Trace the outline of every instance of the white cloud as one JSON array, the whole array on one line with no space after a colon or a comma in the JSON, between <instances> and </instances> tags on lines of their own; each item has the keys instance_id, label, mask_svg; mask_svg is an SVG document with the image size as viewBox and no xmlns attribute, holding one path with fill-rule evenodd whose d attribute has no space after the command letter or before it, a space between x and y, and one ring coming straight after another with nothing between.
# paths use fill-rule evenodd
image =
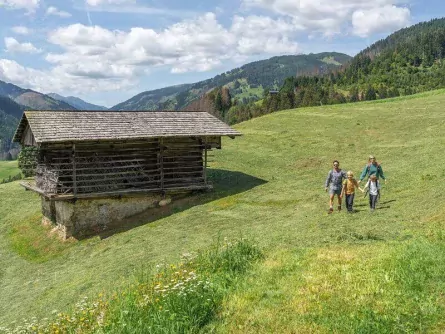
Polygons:
<instances>
[{"instance_id":1,"label":"white cloud","mask_svg":"<svg viewBox=\"0 0 445 334\"><path fill-rule=\"evenodd\" d=\"M31 33L31 30L28 28L24 26L15 26L11 28L11 29L14 33L22 35L27 35Z\"/></svg>"},{"instance_id":2,"label":"white cloud","mask_svg":"<svg viewBox=\"0 0 445 334\"><path fill-rule=\"evenodd\" d=\"M15 38L11 37L5 37L4 41L5 43L7 53L8 52L14 53L18 52L25 53L38 53L42 52L42 50L37 48L31 43L27 42L28 43L22 43L18 42Z\"/></svg>"},{"instance_id":3,"label":"white cloud","mask_svg":"<svg viewBox=\"0 0 445 334\"><path fill-rule=\"evenodd\" d=\"M121 31L111 31L98 26L87 26L76 24L54 30L49 37L49 41L63 48L66 52L59 54L48 54L47 60L62 66L68 71L72 71L79 62L85 69L82 74L88 77L90 68L92 72L91 76L97 76L97 62L103 63L104 75L116 76L116 73L132 75L137 66L141 67L166 65L171 67L174 72L195 71L205 71L219 64L222 58L226 56L230 46L235 44L235 37L217 22L214 14L209 13L195 20L188 20L175 24L164 30L158 32L154 30L136 27L127 32ZM113 65L113 70L109 71L110 66Z\"/></svg>"},{"instance_id":4,"label":"white cloud","mask_svg":"<svg viewBox=\"0 0 445 334\"><path fill-rule=\"evenodd\" d=\"M289 40L289 36L297 31L302 30L302 27L297 25L292 22L287 22L281 19L277 20L262 16L253 16L245 17L235 16L232 24L231 31L234 36L238 36L237 47L238 52L242 55L257 55L266 53L273 54L286 54L298 52L298 43Z\"/></svg>"},{"instance_id":5,"label":"white cloud","mask_svg":"<svg viewBox=\"0 0 445 334\"><path fill-rule=\"evenodd\" d=\"M0 59L0 80L11 82L23 87L32 89L46 93L57 91L68 95L69 94L87 92L111 91L120 90L135 85L135 82L127 79L113 80L107 79L103 79L96 81L86 78L69 75L60 68L55 68L49 71L45 71L24 67L19 64L15 61L7 59Z\"/></svg>"},{"instance_id":6,"label":"white cloud","mask_svg":"<svg viewBox=\"0 0 445 334\"><path fill-rule=\"evenodd\" d=\"M133 75L137 67L162 66L169 66L174 73L179 73L191 71L207 71L220 65L223 60L242 55L248 55L290 53L297 53L298 45L288 37L299 28L283 20L273 20L267 17L253 16L245 18L235 17L230 29L224 28L216 19L215 13L208 13L194 20L185 20L175 24L161 31L136 27L127 32L121 31L113 31L97 26L85 26L80 23L57 29L49 35L49 41L65 50L64 53L46 55L46 60L63 67L68 71L73 71L79 63L85 68L82 72L75 70L75 74L88 76L91 69L91 76L97 76L97 71L103 69L103 75ZM102 68L97 66L98 62L103 64Z\"/></svg>"},{"instance_id":7,"label":"white cloud","mask_svg":"<svg viewBox=\"0 0 445 334\"><path fill-rule=\"evenodd\" d=\"M402 8L388 5L383 7L370 9L371 10L358 10L353 13L352 17L353 33L361 37L366 37L374 33L381 33L396 30L407 26L410 20L410 10L407 8Z\"/></svg>"},{"instance_id":8,"label":"white cloud","mask_svg":"<svg viewBox=\"0 0 445 334\"><path fill-rule=\"evenodd\" d=\"M223 61L245 59L251 56L298 53L298 46L292 36L302 28L288 20L282 19L276 20L261 16L235 17L230 27L226 28L219 23L214 13L208 13L191 20L184 20L161 30L134 27L127 31L111 30L98 26L87 26L80 24L73 24L55 29L48 34L48 41L63 51L48 54L44 57L53 66L51 70L43 71L22 67L18 64L3 61L4 66L3 77L17 84L27 83L27 74L33 78L29 83L33 89L43 90L47 87L60 91L73 85L74 89L87 92L94 88L97 91L119 89L124 86L137 83L138 79L156 67L167 67L172 73L199 72L209 71L221 65Z\"/></svg>"},{"instance_id":9,"label":"white cloud","mask_svg":"<svg viewBox=\"0 0 445 334\"><path fill-rule=\"evenodd\" d=\"M0 0L0 8L4 6L8 9L24 9L28 11L28 12L32 12L36 10L39 6L40 2L40 0Z\"/></svg>"},{"instance_id":10,"label":"white cloud","mask_svg":"<svg viewBox=\"0 0 445 334\"><path fill-rule=\"evenodd\" d=\"M65 11L60 10L53 6L51 6L47 8L46 15L52 15L61 17L65 18L73 16L71 14Z\"/></svg>"},{"instance_id":11,"label":"white cloud","mask_svg":"<svg viewBox=\"0 0 445 334\"><path fill-rule=\"evenodd\" d=\"M283 16L290 17L296 22L308 30L311 34L315 32L321 33L326 36L330 36L341 33L346 30L346 26L350 25L353 18L353 13L360 12L374 11L379 9L386 8L402 1L399 0L298 0L243 0L243 5L248 8L261 8ZM385 25L390 26L391 17L385 19ZM407 9L393 6L393 7L406 13ZM399 17L393 17L392 22L399 22ZM408 9L408 19L410 14ZM393 26L398 27L395 23Z\"/></svg>"},{"instance_id":12,"label":"white cloud","mask_svg":"<svg viewBox=\"0 0 445 334\"><path fill-rule=\"evenodd\" d=\"M135 2L135 0L86 0L86 4L90 5L91 6L109 5L120 4L134 4Z\"/></svg>"}]
</instances>

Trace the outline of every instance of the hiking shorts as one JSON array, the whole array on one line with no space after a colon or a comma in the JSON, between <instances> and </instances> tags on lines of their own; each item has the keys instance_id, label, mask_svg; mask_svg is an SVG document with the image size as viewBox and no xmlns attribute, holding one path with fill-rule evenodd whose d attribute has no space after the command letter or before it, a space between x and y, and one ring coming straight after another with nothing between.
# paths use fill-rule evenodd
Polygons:
<instances>
[{"instance_id":1,"label":"hiking shorts","mask_svg":"<svg viewBox=\"0 0 445 334\"><path fill-rule=\"evenodd\" d=\"M341 189L337 189L329 188L329 194L332 195L341 195L342 189L340 188Z\"/></svg>"}]
</instances>

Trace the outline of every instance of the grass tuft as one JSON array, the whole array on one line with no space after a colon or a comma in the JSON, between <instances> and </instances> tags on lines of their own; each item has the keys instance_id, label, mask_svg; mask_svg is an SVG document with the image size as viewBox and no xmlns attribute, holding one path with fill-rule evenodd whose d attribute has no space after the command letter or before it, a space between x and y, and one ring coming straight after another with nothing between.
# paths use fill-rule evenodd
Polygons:
<instances>
[{"instance_id":1,"label":"grass tuft","mask_svg":"<svg viewBox=\"0 0 445 334\"><path fill-rule=\"evenodd\" d=\"M312 249L293 257L286 252L278 253L273 261L269 259L265 261L275 265L258 268L234 294L230 296L221 313L230 315L220 319L216 327L218 332L245 333L267 332L376 333L392 333L423 332L436 329L443 316L445 308L445 244L424 239L403 242L394 247L381 243L370 245L351 245L347 247L335 246L319 249ZM252 277L262 277L258 281Z\"/></svg>"}]
</instances>

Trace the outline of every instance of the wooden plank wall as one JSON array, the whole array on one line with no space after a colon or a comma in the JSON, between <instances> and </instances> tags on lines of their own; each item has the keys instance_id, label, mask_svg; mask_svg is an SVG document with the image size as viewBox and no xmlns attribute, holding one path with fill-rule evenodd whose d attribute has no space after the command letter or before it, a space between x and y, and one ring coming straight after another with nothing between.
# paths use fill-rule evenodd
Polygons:
<instances>
[{"instance_id":1,"label":"wooden plank wall","mask_svg":"<svg viewBox=\"0 0 445 334\"><path fill-rule=\"evenodd\" d=\"M118 192L136 189L157 190L161 191L178 188L183 189L189 187L194 189L207 186L205 171L207 152L204 138L165 138L142 141L118 142L109 143L99 142L87 145L82 143L70 144L53 144L42 147L42 160L39 164L36 179L36 186L46 193L71 195L110 192Z\"/></svg>"}]
</instances>

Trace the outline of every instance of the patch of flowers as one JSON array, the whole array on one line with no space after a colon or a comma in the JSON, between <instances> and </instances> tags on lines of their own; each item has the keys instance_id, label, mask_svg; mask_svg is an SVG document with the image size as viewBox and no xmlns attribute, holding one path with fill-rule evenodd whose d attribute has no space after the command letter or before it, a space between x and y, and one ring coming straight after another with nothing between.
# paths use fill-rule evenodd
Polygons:
<instances>
[{"instance_id":1,"label":"patch of flowers","mask_svg":"<svg viewBox=\"0 0 445 334\"><path fill-rule=\"evenodd\" d=\"M100 329L104 326L104 317L108 307L109 302L105 300L103 294L100 294L94 302L90 302L86 297L76 304L72 313L63 313L53 309L51 320L47 318L41 319L40 321L36 318L29 320L23 320L22 324L13 328L0 327L0 333L17 334L24 334L33 333L44 334L81 333L89 333L94 332Z\"/></svg>"},{"instance_id":2,"label":"patch of flowers","mask_svg":"<svg viewBox=\"0 0 445 334\"><path fill-rule=\"evenodd\" d=\"M53 319L25 321L19 326L12 329L0 328L0 333L46 333L54 334L59 333L186 333L197 332L212 320L222 302L224 296L230 288L254 262L262 257L260 250L245 239L233 241L225 240L211 248L196 254L187 253L182 255L180 264L172 265L160 264L156 266L154 274L140 280L126 289L107 297L101 294L94 302L89 302L86 298L79 302L71 314L56 313Z\"/></svg>"}]
</instances>

